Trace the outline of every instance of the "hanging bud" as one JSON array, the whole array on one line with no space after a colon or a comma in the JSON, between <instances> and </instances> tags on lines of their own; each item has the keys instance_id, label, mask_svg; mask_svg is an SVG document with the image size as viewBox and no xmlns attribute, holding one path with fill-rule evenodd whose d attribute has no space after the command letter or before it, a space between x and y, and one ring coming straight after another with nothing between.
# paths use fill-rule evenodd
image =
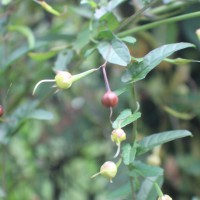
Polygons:
<instances>
[{"instance_id":1,"label":"hanging bud","mask_svg":"<svg viewBox=\"0 0 200 200\"><path fill-rule=\"evenodd\" d=\"M111 91L107 91L103 96L101 100L102 104L106 107L115 107L118 103L118 97L115 93Z\"/></svg>"},{"instance_id":2,"label":"hanging bud","mask_svg":"<svg viewBox=\"0 0 200 200\"><path fill-rule=\"evenodd\" d=\"M34 94L36 90L41 83L51 82L55 82L57 87L60 89L69 89L67 88L71 87L72 83L77 81L82 78L98 70L99 68L95 69L88 70L82 73L80 73L76 75L71 75L69 72L65 71L58 71L54 79L45 79L40 81L36 84L34 88L33 93Z\"/></svg>"},{"instance_id":3,"label":"hanging bud","mask_svg":"<svg viewBox=\"0 0 200 200\"><path fill-rule=\"evenodd\" d=\"M156 166L160 166L161 164L161 160L159 156L154 154L152 154L147 157L147 162L149 165Z\"/></svg>"},{"instance_id":4,"label":"hanging bud","mask_svg":"<svg viewBox=\"0 0 200 200\"><path fill-rule=\"evenodd\" d=\"M200 28L196 30L196 34L199 40L200 40Z\"/></svg>"},{"instance_id":5,"label":"hanging bud","mask_svg":"<svg viewBox=\"0 0 200 200\"><path fill-rule=\"evenodd\" d=\"M55 81L58 88L62 89L66 89L70 87L72 84L71 76L72 78L72 76L69 72L65 71L59 71L55 77Z\"/></svg>"},{"instance_id":6,"label":"hanging bud","mask_svg":"<svg viewBox=\"0 0 200 200\"><path fill-rule=\"evenodd\" d=\"M163 196L158 198L158 200L172 200L172 198L168 195L163 195Z\"/></svg>"},{"instance_id":7,"label":"hanging bud","mask_svg":"<svg viewBox=\"0 0 200 200\"><path fill-rule=\"evenodd\" d=\"M118 128L118 129L113 130L111 136L112 141L116 143L117 144L125 140L126 140L126 134L123 129Z\"/></svg>"},{"instance_id":8,"label":"hanging bud","mask_svg":"<svg viewBox=\"0 0 200 200\"><path fill-rule=\"evenodd\" d=\"M108 161L106 162L101 166L100 170L100 174L105 177L109 179L110 181L111 182L112 182L112 178L114 178L116 176L117 172L117 167L115 163L111 161Z\"/></svg>"}]
</instances>

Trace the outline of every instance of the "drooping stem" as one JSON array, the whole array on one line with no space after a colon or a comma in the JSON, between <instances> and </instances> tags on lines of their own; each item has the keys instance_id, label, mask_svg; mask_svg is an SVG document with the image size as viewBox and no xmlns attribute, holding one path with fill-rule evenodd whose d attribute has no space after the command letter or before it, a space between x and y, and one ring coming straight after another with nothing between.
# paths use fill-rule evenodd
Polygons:
<instances>
[{"instance_id":1,"label":"drooping stem","mask_svg":"<svg viewBox=\"0 0 200 200\"><path fill-rule=\"evenodd\" d=\"M39 81L35 86L33 90L32 96L33 95L34 95L39 85L43 83L50 82L55 82L55 79L46 79Z\"/></svg>"},{"instance_id":2,"label":"drooping stem","mask_svg":"<svg viewBox=\"0 0 200 200\"><path fill-rule=\"evenodd\" d=\"M160 25L172 23L180 21L187 19L193 18L200 17L200 11L195 12L191 13L178 16L173 17L150 23L149 24L136 27L133 28L122 32L118 34L117 35L117 36L122 37L138 32L143 31L154 28Z\"/></svg>"},{"instance_id":3,"label":"drooping stem","mask_svg":"<svg viewBox=\"0 0 200 200\"><path fill-rule=\"evenodd\" d=\"M103 75L106 87L107 92L108 91L111 91L110 86L107 75L105 67L107 66L105 65L103 65L102 68Z\"/></svg>"}]
</instances>

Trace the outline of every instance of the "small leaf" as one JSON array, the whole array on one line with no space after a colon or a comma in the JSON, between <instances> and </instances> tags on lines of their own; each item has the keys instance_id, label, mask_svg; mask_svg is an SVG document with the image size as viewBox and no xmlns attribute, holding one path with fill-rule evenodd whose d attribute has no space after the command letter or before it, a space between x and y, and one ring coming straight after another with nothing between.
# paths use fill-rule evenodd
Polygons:
<instances>
[{"instance_id":1,"label":"small leaf","mask_svg":"<svg viewBox=\"0 0 200 200\"><path fill-rule=\"evenodd\" d=\"M120 38L120 39L125 42L132 44L134 44L136 42L136 38L135 38L131 36L126 36L128 37Z\"/></svg>"},{"instance_id":2,"label":"small leaf","mask_svg":"<svg viewBox=\"0 0 200 200\"><path fill-rule=\"evenodd\" d=\"M119 128L125 127L127 125L135 121L139 118L141 117L141 113L140 112L136 112L132 114L131 110L129 109L125 109L127 110L122 111L115 121L113 122L112 126L114 129Z\"/></svg>"},{"instance_id":3,"label":"small leaf","mask_svg":"<svg viewBox=\"0 0 200 200\"><path fill-rule=\"evenodd\" d=\"M174 64L179 65L187 64L193 62L200 62L200 61L187 59L179 58L173 59L165 58L164 61Z\"/></svg>"},{"instance_id":4,"label":"small leaf","mask_svg":"<svg viewBox=\"0 0 200 200\"><path fill-rule=\"evenodd\" d=\"M177 139L189 136L192 136L191 132L190 132L186 130L176 130L174 131L170 131L154 134L151 135L146 137L140 141L138 142L139 146L137 150L137 154L139 155L144 153L154 148L154 147L168 142Z\"/></svg>"},{"instance_id":5,"label":"small leaf","mask_svg":"<svg viewBox=\"0 0 200 200\"><path fill-rule=\"evenodd\" d=\"M37 109L35 110L28 115L27 118L33 119L44 120L52 120L53 118L53 114L48 111L41 109Z\"/></svg>"},{"instance_id":6,"label":"small leaf","mask_svg":"<svg viewBox=\"0 0 200 200\"><path fill-rule=\"evenodd\" d=\"M169 107L165 106L163 107L166 112L175 117L181 119L185 120L189 120L195 117L195 115L194 114L190 114L181 112L179 112Z\"/></svg>"},{"instance_id":7,"label":"small leaf","mask_svg":"<svg viewBox=\"0 0 200 200\"><path fill-rule=\"evenodd\" d=\"M122 153L123 161L125 165L129 165L135 158L136 152L136 148L132 148L130 144L125 144L127 145L124 145L122 149Z\"/></svg>"},{"instance_id":8,"label":"small leaf","mask_svg":"<svg viewBox=\"0 0 200 200\"><path fill-rule=\"evenodd\" d=\"M161 176L156 176L154 177L149 177L145 179L141 185L140 189L137 195L136 200L151 200L156 199L158 195L154 185L154 181L155 182L161 187L163 183L163 177Z\"/></svg>"},{"instance_id":9,"label":"small leaf","mask_svg":"<svg viewBox=\"0 0 200 200\"><path fill-rule=\"evenodd\" d=\"M131 57L128 49L126 45L121 41L115 38L111 40L111 42L106 41L100 42L97 48L99 52L103 57L106 60L111 63L123 66L127 66L130 62L131 61Z\"/></svg>"},{"instance_id":10,"label":"small leaf","mask_svg":"<svg viewBox=\"0 0 200 200\"><path fill-rule=\"evenodd\" d=\"M136 172L139 176L146 177L162 176L164 175L164 170L161 168L156 166L152 166L145 164L140 161L134 161L133 166L133 168L130 173L130 176L133 171L135 175Z\"/></svg>"},{"instance_id":11,"label":"small leaf","mask_svg":"<svg viewBox=\"0 0 200 200\"><path fill-rule=\"evenodd\" d=\"M17 31L21 33L25 36L26 36L29 44L29 48L33 48L35 45L35 38L33 34L33 33L29 27L17 25L13 26L14 25L10 26L7 28L11 31Z\"/></svg>"},{"instance_id":12,"label":"small leaf","mask_svg":"<svg viewBox=\"0 0 200 200\"><path fill-rule=\"evenodd\" d=\"M142 61L138 63L134 63L130 65L129 69L131 74L132 74L132 82L135 82L144 79L149 72L162 62L165 58L169 56L175 52L182 49L190 47L194 47L194 45L189 43L176 43L172 44L164 45L160 47L153 50L145 56L144 57Z\"/></svg>"}]
</instances>

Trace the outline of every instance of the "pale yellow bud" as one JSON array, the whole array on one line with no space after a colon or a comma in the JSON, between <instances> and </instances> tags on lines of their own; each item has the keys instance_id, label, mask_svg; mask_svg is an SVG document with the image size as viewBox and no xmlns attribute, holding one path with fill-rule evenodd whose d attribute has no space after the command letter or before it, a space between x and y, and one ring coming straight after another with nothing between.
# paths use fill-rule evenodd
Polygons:
<instances>
[{"instance_id":1,"label":"pale yellow bud","mask_svg":"<svg viewBox=\"0 0 200 200\"><path fill-rule=\"evenodd\" d=\"M161 160L159 156L154 154L150 155L149 155L147 159L147 163L150 165L156 166L160 166L161 164Z\"/></svg>"},{"instance_id":2,"label":"pale yellow bud","mask_svg":"<svg viewBox=\"0 0 200 200\"><path fill-rule=\"evenodd\" d=\"M163 196L158 198L158 200L174 200L168 195L163 195Z\"/></svg>"}]
</instances>

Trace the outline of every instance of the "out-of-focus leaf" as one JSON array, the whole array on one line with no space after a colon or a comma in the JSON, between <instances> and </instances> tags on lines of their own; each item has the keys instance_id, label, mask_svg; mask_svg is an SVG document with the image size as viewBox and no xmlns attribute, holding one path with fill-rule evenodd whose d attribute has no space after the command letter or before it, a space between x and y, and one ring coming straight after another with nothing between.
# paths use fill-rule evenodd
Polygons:
<instances>
[{"instance_id":1,"label":"out-of-focus leaf","mask_svg":"<svg viewBox=\"0 0 200 200\"><path fill-rule=\"evenodd\" d=\"M176 131L171 131L163 132L151 135L146 137L140 141L138 142L139 146L137 150L137 154L139 155L144 153L154 148L155 147L173 140L189 136L192 136L192 133L186 130L174 130Z\"/></svg>"},{"instance_id":2,"label":"out-of-focus leaf","mask_svg":"<svg viewBox=\"0 0 200 200\"><path fill-rule=\"evenodd\" d=\"M123 161L125 165L130 165L128 164L132 163L135 158L136 152L136 148L130 146L132 145L129 144L127 144L123 146L122 151L122 155Z\"/></svg>"},{"instance_id":3,"label":"out-of-focus leaf","mask_svg":"<svg viewBox=\"0 0 200 200\"><path fill-rule=\"evenodd\" d=\"M141 113L139 112L132 113L130 109L125 109L125 110L120 113L120 114L113 123L112 126L115 129L120 127L120 128L124 127L129 124L135 121L139 118L141 117Z\"/></svg>"},{"instance_id":4,"label":"out-of-focus leaf","mask_svg":"<svg viewBox=\"0 0 200 200\"><path fill-rule=\"evenodd\" d=\"M58 16L62 15L60 13L47 3L45 1L41 1L35 0L35 2L36 2L42 6L46 11L54 15Z\"/></svg>"},{"instance_id":5,"label":"out-of-focus leaf","mask_svg":"<svg viewBox=\"0 0 200 200\"><path fill-rule=\"evenodd\" d=\"M1 0L2 5L9 5L7 4L11 3L12 0Z\"/></svg>"},{"instance_id":6,"label":"out-of-focus leaf","mask_svg":"<svg viewBox=\"0 0 200 200\"><path fill-rule=\"evenodd\" d=\"M97 9L96 10L94 15L96 19L99 19L107 13L112 11L114 9L119 5L125 1L126 0L111 0L111 2L110 0L106 6L102 6L101 8Z\"/></svg>"},{"instance_id":7,"label":"out-of-focus leaf","mask_svg":"<svg viewBox=\"0 0 200 200\"><path fill-rule=\"evenodd\" d=\"M198 177L200 176L200 172L199 168L200 164L200 160L197 158L195 158L190 155L183 155L185 156L180 156L176 159L178 164L182 170L186 172L188 174L194 176L198 176Z\"/></svg>"},{"instance_id":8,"label":"out-of-focus leaf","mask_svg":"<svg viewBox=\"0 0 200 200\"><path fill-rule=\"evenodd\" d=\"M91 0L81 0L80 4L87 4L91 6L92 8L96 8L97 7L97 3L95 1Z\"/></svg>"},{"instance_id":9,"label":"out-of-focus leaf","mask_svg":"<svg viewBox=\"0 0 200 200\"><path fill-rule=\"evenodd\" d=\"M127 36L127 37L120 38L121 40L127 43L134 44L136 42L136 38L135 38L131 36Z\"/></svg>"},{"instance_id":10,"label":"out-of-focus leaf","mask_svg":"<svg viewBox=\"0 0 200 200\"><path fill-rule=\"evenodd\" d=\"M152 166L145 164L140 161L134 161L133 164L133 168L129 174L131 175L133 171L134 175L136 173L140 176L144 177L148 177L163 176L164 174L164 170L161 168L156 166Z\"/></svg>"},{"instance_id":11,"label":"out-of-focus leaf","mask_svg":"<svg viewBox=\"0 0 200 200\"><path fill-rule=\"evenodd\" d=\"M131 192L130 183L126 184L125 184L119 187L113 191L109 192L108 197L107 196L108 200L119 199L117 198L124 199L128 196L126 195L129 195Z\"/></svg>"},{"instance_id":12,"label":"out-of-focus leaf","mask_svg":"<svg viewBox=\"0 0 200 200\"><path fill-rule=\"evenodd\" d=\"M29 48L33 48L35 45L35 38L33 34L33 33L30 28L26 26L16 25L12 25L7 28L11 31L17 31L21 33L25 36L26 36L27 39L29 44Z\"/></svg>"},{"instance_id":13,"label":"out-of-focus leaf","mask_svg":"<svg viewBox=\"0 0 200 200\"><path fill-rule=\"evenodd\" d=\"M164 45L160 47L153 50L145 56L144 57L142 61L138 63L134 63L129 66L129 70L132 76L132 81L130 82L135 82L144 79L149 72L162 62L165 58L169 56L175 52L182 49L190 47L194 47L194 45L189 43L176 43L172 44Z\"/></svg>"},{"instance_id":14,"label":"out-of-focus leaf","mask_svg":"<svg viewBox=\"0 0 200 200\"><path fill-rule=\"evenodd\" d=\"M2 66L0 68L0 72L1 74L4 70L8 69L6 68L8 67L18 59L27 54L27 53L31 50L27 47L22 46L22 47L17 49L11 54L9 56L6 60L6 62L3 62ZM43 42L41 43L35 44L37 45L33 48L36 49L43 46L47 44L48 43Z\"/></svg>"},{"instance_id":15,"label":"out-of-focus leaf","mask_svg":"<svg viewBox=\"0 0 200 200\"><path fill-rule=\"evenodd\" d=\"M137 195L136 200L151 200L156 199L158 195L154 185L154 181L155 182L161 187L163 183L163 177L161 176L156 176L154 177L149 177L144 180Z\"/></svg>"},{"instance_id":16,"label":"out-of-focus leaf","mask_svg":"<svg viewBox=\"0 0 200 200\"><path fill-rule=\"evenodd\" d=\"M66 49L68 50L61 51L58 55L56 61L54 65L54 71L65 71L67 68L67 66L71 61L74 55L74 51L70 50Z\"/></svg>"},{"instance_id":17,"label":"out-of-focus leaf","mask_svg":"<svg viewBox=\"0 0 200 200\"><path fill-rule=\"evenodd\" d=\"M117 39L113 39L109 42L110 41L104 41L100 42L97 48L99 52L103 57L106 60L111 63L123 66L127 66L130 62L131 61L131 57L128 49L126 45L121 41Z\"/></svg>"},{"instance_id":18,"label":"out-of-focus leaf","mask_svg":"<svg viewBox=\"0 0 200 200\"><path fill-rule=\"evenodd\" d=\"M27 118L33 119L44 120L52 120L53 118L53 114L48 111L41 109L37 109L35 110L28 115Z\"/></svg>"},{"instance_id":19,"label":"out-of-focus leaf","mask_svg":"<svg viewBox=\"0 0 200 200\"><path fill-rule=\"evenodd\" d=\"M195 115L193 114L179 112L169 107L165 106L163 107L166 112L175 117L181 119L185 120L189 120L195 117Z\"/></svg>"},{"instance_id":20,"label":"out-of-focus leaf","mask_svg":"<svg viewBox=\"0 0 200 200\"><path fill-rule=\"evenodd\" d=\"M174 64L179 65L187 64L193 62L200 62L200 61L187 59L179 58L173 59L165 58L164 61Z\"/></svg>"},{"instance_id":21,"label":"out-of-focus leaf","mask_svg":"<svg viewBox=\"0 0 200 200\"><path fill-rule=\"evenodd\" d=\"M57 51L50 51L46 52L32 52L28 53L29 57L30 57L35 60L40 61L44 61L49 59L53 57L57 54Z\"/></svg>"}]
</instances>

